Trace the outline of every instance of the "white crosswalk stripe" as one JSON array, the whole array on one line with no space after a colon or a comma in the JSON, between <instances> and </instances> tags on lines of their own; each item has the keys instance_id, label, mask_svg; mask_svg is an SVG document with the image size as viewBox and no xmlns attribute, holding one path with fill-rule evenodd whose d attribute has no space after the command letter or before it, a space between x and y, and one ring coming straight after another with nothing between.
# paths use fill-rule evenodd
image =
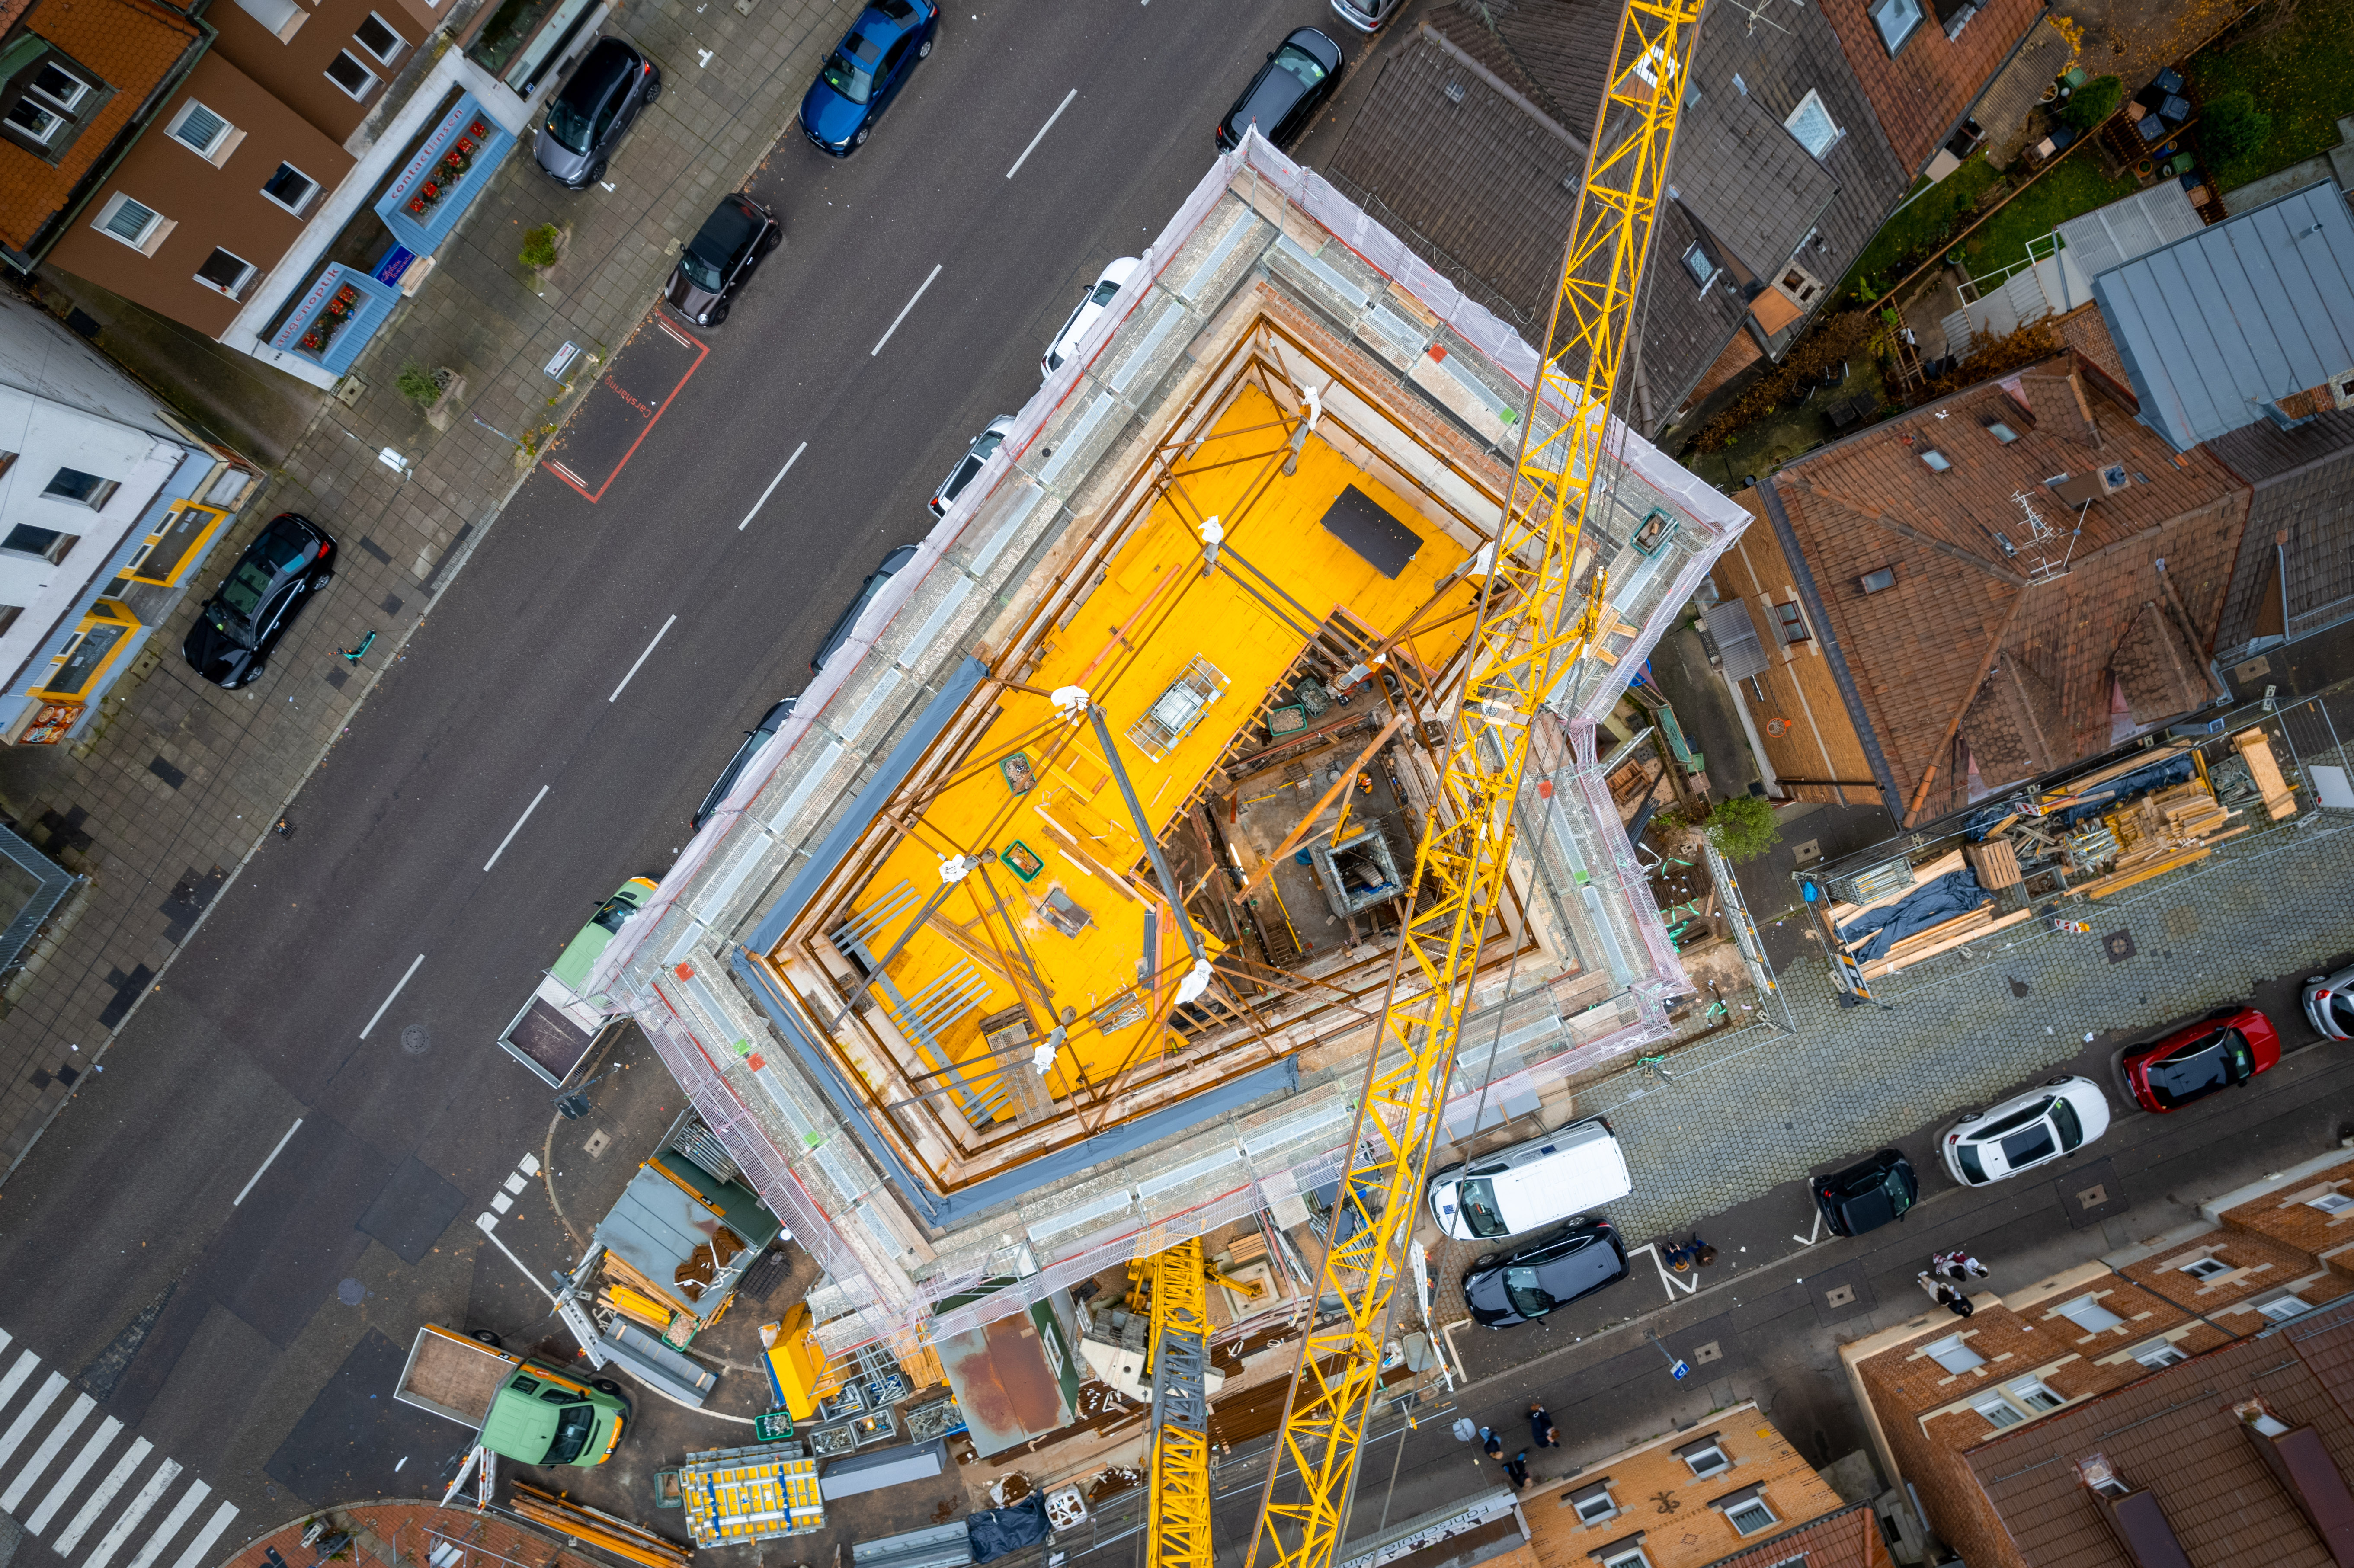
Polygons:
<instances>
[{"instance_id":1,"label":"white crosswalk stripe","mask_svg":"<svg viewBox=\"0 0 2354 1568\"><path fill-rule=\"evenodd\" d=\"M20 1348L0 1373L0 1509L75 1568L207 1568L239 1510L133 1431L126 1447L122 1420L99 1414L97 1400L71 1385L64 1373L44 1368L37 1352ZM0 1330L0 1353L16 1345L12 1335ZM95 1535L95 1544L77 1559L76 1553Z\"/></svg>"}]
</instances>

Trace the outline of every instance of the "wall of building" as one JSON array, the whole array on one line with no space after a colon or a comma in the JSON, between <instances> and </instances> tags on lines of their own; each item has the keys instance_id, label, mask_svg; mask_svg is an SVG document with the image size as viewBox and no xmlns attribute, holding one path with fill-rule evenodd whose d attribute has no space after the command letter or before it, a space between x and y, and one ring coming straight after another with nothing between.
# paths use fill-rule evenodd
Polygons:
<instances>
[{"instance_id":1,"label":"wall of building","mask_svg":"<svg viewBox=\"0 0 2354 1568\"><path fill-rule=\"evenodd\" d=\"M157 116L154 129L138 142L48 257L58 267L215 337L225 330L334 189L355 166L353 155L224 56L216 51L203 58ZM119 190L177 223L152 257L99 229L94 219ZM235 141L215 163L167 132L191 101L229 122ZM196 276L217 247L224 247L256 269L235 298L208 286ZM316 183L298 214L262 192L286 164Z\"/></svg>"},{"instance_id":2,"label":"wall of building","mask_svg":"<svg viewBox=\"0 0 2354 1568\"><path fill-rule=\"evenodd\" d=\"M301 18L284 37L271 31L257 14L272 15L275 8L258 0L252 11L233 0L208 12L207 18L220 29L214 49L338 145L352 138L384 96L387 88L440 20L434 8L405 0L325 0L313 10L297 12ZM380 59L357 41L355 34L373 14L398 33L403 42L389 61ZM356 99L326 74L338 55L348 51L376 79Z\"/></svg>"}]
</instances>

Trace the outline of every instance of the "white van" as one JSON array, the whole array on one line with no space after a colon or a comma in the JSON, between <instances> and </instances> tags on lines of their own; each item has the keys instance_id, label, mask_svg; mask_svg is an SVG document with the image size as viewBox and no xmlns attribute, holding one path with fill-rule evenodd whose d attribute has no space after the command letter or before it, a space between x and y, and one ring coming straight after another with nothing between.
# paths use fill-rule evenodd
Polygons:
<instances>
[{"instance_id":1,"label":"white van","mask_svg":"<svg viewBox=\"0 0 2354 1568\"><path fill-rule=\"evenodd\" d=\"M1447 1235L1461 1240L1490 1240L1532 1230L1580 1214L1628 1195L1633 1190L1622 1150L1606 1120L1596 1116L1467 1165L1453 1165L1433 1175L1428 1199L1434 1218Z\"/></svg>"}]
</instances>

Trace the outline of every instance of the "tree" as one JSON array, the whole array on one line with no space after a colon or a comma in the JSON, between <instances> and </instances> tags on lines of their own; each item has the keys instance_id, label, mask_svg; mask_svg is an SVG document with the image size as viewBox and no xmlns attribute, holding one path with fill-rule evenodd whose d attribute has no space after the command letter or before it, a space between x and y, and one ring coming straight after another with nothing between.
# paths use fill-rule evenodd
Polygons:
<instances>
[{"instance_id":1,"label":"tree","mask_svg":"<svg viewBox=\"0 0 2354 1568\"><path fill-rule=\"evenodd\" d=\"M2257 148L2270 134L2273 122L2268 114L2256 108L2253 94L2244 89L2221 94L2203 106L2199 118L2199 142L2210 165L2229 164Z\"/></svg>"},{"instance_id":2,"label":"tree","mask_svg":"<svg viewBox=\"0 0 2354 1568\"><path fill-rule=\"evenodd\" d=\"M1716 803L1708 818L1707 832L1711 845L1729 861L1738 863L1763 854L1779 839L1778 829L1770 802L1756 796L1743 793Z\"/></svg>"},{"instance_id":3,"label":"tree","mask_svg":"<svg viewBox=\"0 0 2354 1568\"><path fill-rule=\"evenodd\" d=\"M2115 75L2105 75L2094 79L2077 88L2060 113L2063 121L2080 132L2090 132L2109 117L2116 109L2124 95L2122 80Z\"/></svg>"}]
</instances>

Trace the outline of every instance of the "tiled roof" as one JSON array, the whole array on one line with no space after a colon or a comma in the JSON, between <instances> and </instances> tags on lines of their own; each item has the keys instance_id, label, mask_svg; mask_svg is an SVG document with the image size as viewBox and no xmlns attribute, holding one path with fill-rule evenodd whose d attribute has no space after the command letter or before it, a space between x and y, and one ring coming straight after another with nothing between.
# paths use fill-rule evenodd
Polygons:
<instances>
[{"instance_id":1,"label":"tiled roof","mask_svg":"<svg viewBox=\"0 0 2354 1568\"><path fill-rule=\"evenodd\" d=\"M2202 672L2244 522L2246 490L2205 452L2180 458L2086 378L2066 355L1995 384L1984 384L1794 461L1768 481L1809 572L1808 619L1829 622L1854 684L1851 719L1883 755L1910 821L1941 814L1968 802L1962 747L1988 790L2106 750L2123 737L2111 717L2113 675L2133 706L2127 730L2197 707L2209 693ZM2062 475L2093 476L2121 471L2125 486L2075 509L2046 482ZM1859 579L1885 567L1896 571L1894 587L1867 594ZM2006 444L1987 425L1999 419L2016 438ZM1932 450L1949 467L1935 471L1924 459Z\"/></svg>"},{"instance_id":2,"label":"tiled roof","mask_svg":"<svg viewBox=\"0 0 2354 1568\"><path fill-rule=\"evenodd\" d=\"M25 13L24 26L103 79L112 94L54 166L14 142L0 143L0 243L25 251L72 194L80 179L101 160L151 93L202 35L190 20L147 0L38 0Z\"/></svg>"},{"instance_id":3,"label":"tiled roof","mask_svg":"<svg viewBox=\"0 0 2354 1568\"><path fill-rule=\"evenodd\" d=\"M2259 486L2294 471L2306 469L2354 445L2354 410L2330 409L2286 431L2265 418L2210 440L2209 449L2243 478Z\"/></svg>"},{"instance_id":4,"label":"tiled roof","mask_svg":"<svg viewBox=\"0 0 2354 1568\"><path fill-rule=\"evenodd\" d=\"M1860 1502L1723 1559L1708 1568L1779 1568L1803 1558L1805 1568L1893 1568L1893 1561L1879 1530L1872 1506Z\"/></svg>"},{"instance_id":5,"label":"tiled roof","mask_svg":"<svg viewBox=\"0 0 2354 1568\"><path fill-rule=\"evenodd\" d=\"M1892 58L1869 14L1873 0L1821 0L1821 6L1906 173L1920 171L2043 12L2039 0L1988 0L1954 39L1946 38L1931 5L1922 5L1923 21Z\"/></svg>"},{"instance_id":6,"label":"tiled roof","mask_svg":"<svg viewBox=\"0 0 2354 1568\"><path fill-rule=\"evenodd\" d=\"M2218 651L2236 650L2264 630L2277 635L2283 628L2278 569L2285 554L2286 567L2286 629L2300 636L2330 623L2354 609L2354 413L2332 412L2295 431L2280 432L2266 420L2207 444L2208 448L2243 477L2256 481L2249 522L2217 641Z\"/></svg>"},{"instance_id":7,"label":"tiled roof","mask_svg":"<svg viewBox=\"0 0 2354 1568\"><path fill-rule=\"evenodd\" d=\"M2241 1340L1980 1444L1965 1457L2023 1560L2041 1568L2105 1568L2131 1563L2075 1470L2076 1462L2099 1451L2128 1486L2149 1490L2191 1563L2262 1563L2269 1568L2329 1568L2331 1554L2282 1490L2230 1410L2233 1402L2259 1394L2289 1425L2313 1425L2340 1471L2354 1473L2354 1425L2312 1367L2268 1335Z\"/></svg>"}]
</instances>

